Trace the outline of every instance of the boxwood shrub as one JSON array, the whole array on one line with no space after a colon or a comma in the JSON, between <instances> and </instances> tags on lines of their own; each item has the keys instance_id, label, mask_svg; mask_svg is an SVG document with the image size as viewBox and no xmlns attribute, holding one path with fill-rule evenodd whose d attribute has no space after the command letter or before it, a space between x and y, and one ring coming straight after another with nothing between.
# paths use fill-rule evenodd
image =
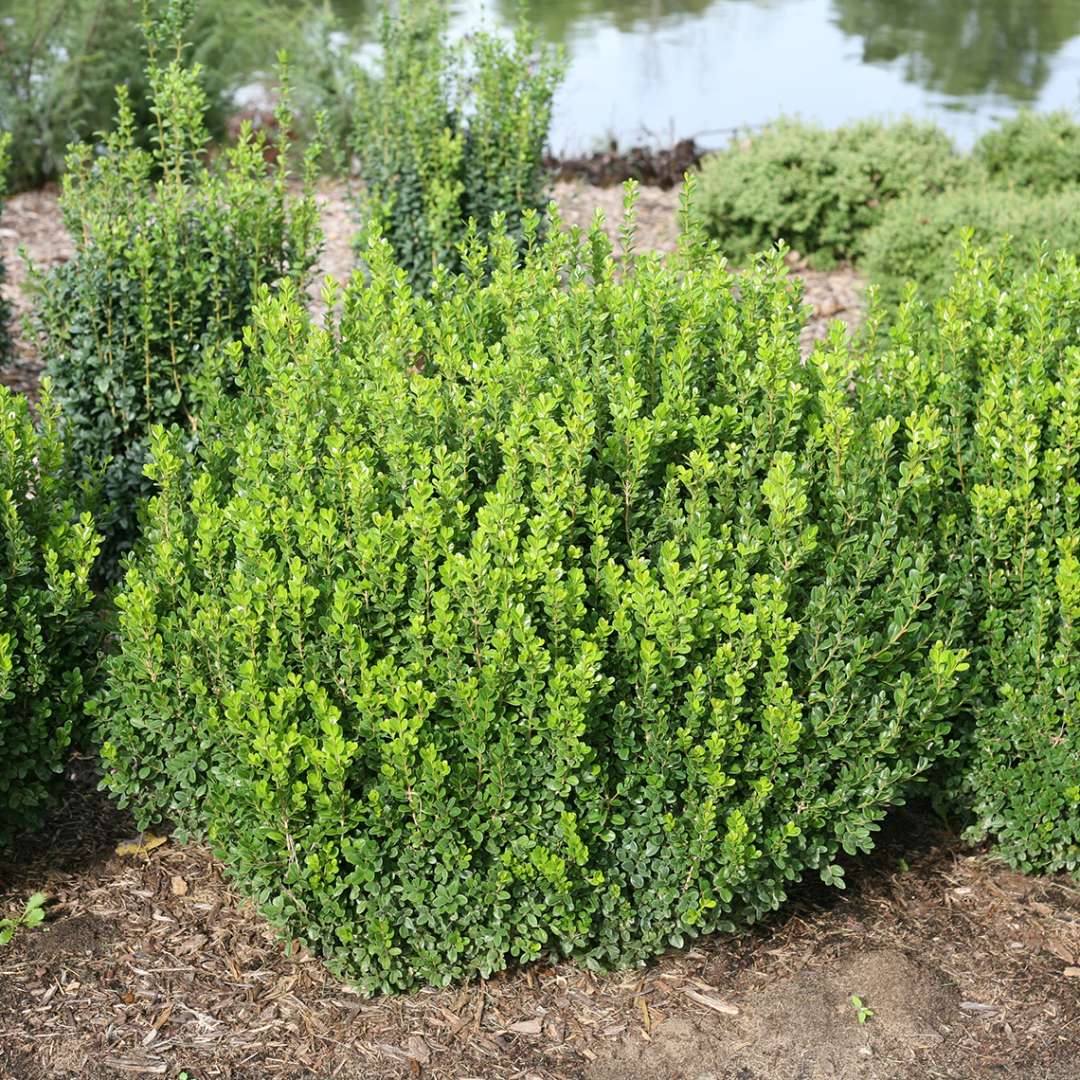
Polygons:
<instances>
[{"instance_id":1,"label":"boxwood shrub","mask_svg":"<svg viewBox=\"0 0 1080 1080\"><path fill-rule=\"evenodd\" d=\"M981 164L992 183L1024 190L1036 194L1045 194L1080 186L1080 124L1066 109L1043 114L1025 111L1005 121L979 139L973 151L974 158Z\"/></svg>"},{"instance_id":2,"label":"boxwood shrub","mask_svg":"<svg viewBox=\"0 0 1080 1080\"><path fill-rule=\"evenodd\" d=\"M90 514L88 493L74 482L66 448L58 429L58 415L46 383L38 409L39 431L35 429L27 399L0 385L0 556L4 560L0 581L0 847L38 820L52 795L82 713L87 677L94 667L103 624L95 612L89 578L100 543Z\"/></svg>"},{"instance_id":3,"label":"boxwood shrub","mask_svg":"<svg viewBox=\"0 0 1080 1080\"><path fill-rule=\"evenodd\" d=\"M1004 190L978 185L935 196L903 199L895 203L866 238L863 268L887 305L898 304L909 282L917 282L925 299L939 297L948 290L956 269L955 254L968 233L978 246L997 250L1008 236L1014 259L1034 267L1045 245L1072 252L1080 252L1080 189L1039 196L1025 190Z\"/></svg>"},{"instance_id":4,"label":"boxwood shrub","mask_svg":"<svg viewBox=\"0 0 1080 1080\"><path fill-rule=\"evenodd\" d=\"M0 258L0 367L2 367L11 359L13 346L10 323L12 316L11 305L1 291L6 275L6 268L2 258ZM9 155L11 142L10 134L0 130L0 216L2 216L7 172L10 161Z\"/></svg>"},{"instance_id":5,"label":"boxwood shrub","mask_svg":"<svg viewBox=\"0 0 1080 1080\"><path fill-rule=\"evenodd\" d=\"M782 239L819 266L856 259L862 254L864 233L879 221L888 204L906 193L925 194L945 190L965 180L973 166L957 154L949 138L935 125L908 120L888 124L866 120L831 130L792 119L782 119L762 131L734 141L726 150L706 157L701 169L701 193L697 206L706 228L734 260L740 261Z\"/></svg>"},{"instance_id":6,"label":"boxwood shrub","mask_svg":"<svg viewBox=\"0 0 1080 1080\"><path fill-rule=\"evenodd\" d=\"M338 326L312 327L292 291L260 302L252 329L228 357L245 391L220 414L195 466L159 431L149 472L161 489L149 505L146 538L119 594L120 641L95 709L109 787L145 826L163 816L211 840L235 879L270 916L369 992L492 972L542 954L574 954L596 965L640 960L699 934L770 912L808 871L842 885L841 853L869 850L881 818L946 750L962 660L942 603L954 576L936 569L932 532L947 471L948 433L931 410L873 414L857 407L861 368L840 336L804 363L798 344L804 310L779 255L759 260L736 282L721 258L691 238L673 264L628 254L619 271L601 229L539 237L537 216L526 215L524 266L509 235L469 245L460 277L438 272L429 299L411 289L384 240L368 249L371 279L349 287Z\"/></svg>"},{"instance_id":7,"label":"boxwood shrub","mask_svg":"<svg viewBox=\"0 0 1080 1080\"><path fill-rule=\"evenodd\" d=\"M915 400L932 400L951 435L950 469L957 500L953 510L971 574L969 631L972 648L968 702L971 724L962 728L963 752L954 789L957 809L969 820L971 839L992 839L997 853L1024 871L1080 873L1080 352L1080 268L1074 255L1044 256L1034 264L1007 253L977 255L969 245L959 251L957 277L933 314L918 297L901 308L881 368L891 386L906 386Z\"/></svg>"},{"instance_id":8,"label":"boxwood shrub","mask_svg":"<svg viewBox=\"0 0 1080 1080\"><path fill-rule=\"evenodd\" d=\"M204 358L246 325L258 287L287 279L303 285L315 262L321 237L310 179L297 200L289 195L288 109L283 105L274 147L245 126L236 145L214 164L206 158L205 99L199 66L186 67L183 57L185 4L172 2L151 36L148 80L155 123L150 151L143 150L124 86L118 89L118 121L101 154L79 145L69 155L60 207L75 248L74 258L52 272L35 277L36 315L42 354L53 377L73 449L87 470L103 469L109 563L136 536L139 500L149 489L142 475L151 424L178 424L193 438L198 422L197 386Z\"/></svg>"},{"instance_id":9,"label":"boxwood shrub","mask_svg":"<svg viewBox=\"0 0 1080 1080\"><path fill-rule=\"evenodd\" d=\"M483 236L496 213L503 214L508 228L519 236L523 211L544 209L549 176L543 162L554 92L562 76L562 59L539 41L523 21L510 42L490 33L476 33L463 42L448 41L450 6L442 0L402 0L396 6L385 5L380 25L381 69L376 76L359 70L352 120L351 146L365 185L361 208L367 227L383 233L415 286L427 288L436 262L460 268L458 246L465 238L472 218Z\"/></svg>"}]
</instances>

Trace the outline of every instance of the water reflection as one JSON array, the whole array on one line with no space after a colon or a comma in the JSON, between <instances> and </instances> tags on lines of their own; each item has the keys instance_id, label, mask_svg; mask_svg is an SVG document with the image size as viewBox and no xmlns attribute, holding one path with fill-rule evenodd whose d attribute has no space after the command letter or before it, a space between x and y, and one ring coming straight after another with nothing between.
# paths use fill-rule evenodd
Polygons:
<instances>
[{"instance_id":1,"label":"water reflection","mask_svg":"<svg viewBox=\"0 0 1080 1080\"><path fill-rule=\"evenodd\" d=\"M989 94L1025 104L1035 100L1049 77L1053 56L1080 32L1080 0L848 0L834 0L836 25L847 34L862 38L863 63L896 63L907 79L925 88L958 98Z\"/></svg>"},{"instance_id":2,"label":"water reflection","mask_svg":"<svg viewBox=\"0 0 1080 1080\"><path fill-rule=\"evenodd\" d=\"M571 67L556 103L553 142L556 149L584 149L611 134L626 142L711 133L705 144L724 142L726 130L764 123L783 113L796 113L832 126L858 117L912 114L936 119L962 143L969 143L1005 111L1025 104L1040 108L1075 107L1080 99L1080 0L524 0L526 13L546 41L566 47ZM444 0L452 6L455 33L495 23L506 27L516 20L520 0ZM379 0L330 0L361 40L370 40Z\"/></svg>"},{"instance_id":3,"label":"water reflection","mask_svg":"<svg viewBox=\"0 0 1080 1080\"><path fill-rule=\"evenodd\" d=\"M716 5L716 0L526 0L524 7L529 20L550 43L566 45L588 32L585 24L602 22L624 33L646 33L657 28L662 21L675 17L700 16ZM496 0L496 9L502 22L513 23L519 9L518 0Z\"/></svg>"}]
</instances>

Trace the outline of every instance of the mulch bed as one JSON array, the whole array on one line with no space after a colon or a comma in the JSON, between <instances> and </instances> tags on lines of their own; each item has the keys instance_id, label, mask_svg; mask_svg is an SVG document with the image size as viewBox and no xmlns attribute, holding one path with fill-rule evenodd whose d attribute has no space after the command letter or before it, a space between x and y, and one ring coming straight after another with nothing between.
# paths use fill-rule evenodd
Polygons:
<instances>
[{"instance_id":1,"label":"mulch bed","mask_svg":"<svg viewBox=\"0 0 1080 1080\"><path fill-rule=\"evenodd\" d=\"M604 975L567 963L537 965L482 982L371 1000L351 992L310 955L290 949L230 887L220 865L202 845L168 842L126 857L114 849L134 832L131 822L95 792L91 766L77 762L68 800L45 830L0 868L0 910L13 913L29 892L44 889L51 898L45 926L21 932L0 954L0 1076L21 1080L150 1076L266 1080L279 1077L360 1078L406 1077L565 1080L570 1078L712 1076L719 1080L792 1080L821 1076L814 1034L829 1023L865 1043L834 1074L880 1080L1005 1077L1039 1080L1075 1078L1080 1041L1080 885L1067 879L1022 877L963 847L925 817L909 814L895 819L873 856L850 869L846 893L805 885L772 921L737 937L712 937L639 970ZM861 970L861 983L841 982L880 1013L861 1029L852 1011L830 1018L806 991L839 971ZM933 1007L916 1036L891 1037L887 1026L908 993L913 1011ZM768 1021L751 1055L731 1038L731 1024ZM888 983L914 963L926 976L890 1004ZM796 1038L780 1063L761 1063L762 1047L776 1037ZM699 1062L714 1046L717 1061L706 1073Z\"/></svg>"},{"instance_id":2,"label":"mulch bed","mask_svg":"<svg viewBox=\"0 0 1080 1080\"><path fill-rule=\"evenodd\" d=\"M97 1080L153 1076L246 1080L411 1077L540 1080L643 1078L647 1080L982 1080L1077 1080L1080 1056L1080 884L1067 878L1025 878L968 849L927 816L897 815L873 856L850 868L844 894L805 884L773 920L737 937L712 937L639 970L604 975L567 963L542 963L486 981L374 1000L354 994L310 955L289 948L232 888L206 847L172 840L122 856L116 846L135 832L131 821L96 792L93 762L75 760L64 807L0 869L0 914L16 914L29 893L43 889L50 897L47 922L0 948L0 1077L4 1080ZM23 243L39 266L55 265L70 254L52 192L34 192L10 200L0 227L0 245L11 272L8 287L19 305L17 247ZM860 316L862 283L851 269L816 275L792 261L815 311L804 344L823 336L834 317L854 325ZM328 238L323 267L343 280L352 265L350 200L342 186L328 184L321 193ZM671 250L677 194L645 187L638 206L639 246ZM560 182L555 194L568 224L588 224L598 207L617 220L620 191ZM33 395L40 369L32 345L24 336L5 382ZM859 1026L847 997L857 992L876 1015Z\"/></svg>"},{"instance_id":3,"label":"mulch bed","mask_svg":"<svg viewBox=\"0 0 1080 1080\"><path fill-rule=\"evenodd\" d=\"M573 157L547 157L545 164L555 178L561 181L580 181L594 186L607 187L621 184L632 178L642 184L668 190L681 186L686 173L696 168L704 156L705 150L689 137L667 147L637 146L622 148L615 139L604 149L588 155Z\"/></svg>"}]
</instances>

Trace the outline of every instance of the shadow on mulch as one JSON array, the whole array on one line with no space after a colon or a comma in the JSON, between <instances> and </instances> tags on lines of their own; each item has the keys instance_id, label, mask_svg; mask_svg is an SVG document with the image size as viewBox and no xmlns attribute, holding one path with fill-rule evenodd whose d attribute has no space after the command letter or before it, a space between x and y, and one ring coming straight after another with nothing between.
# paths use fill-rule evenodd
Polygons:
<instances>
[{"instance_id":1,"label":"shadow on mulch","mask_svg":"<svg viewBox=\"0 0 1080 1080\"><path fill-rule=\"evenodd\" d=\"M137 831L129 813L119 810L106 794L98 790L97 759L75 755L65 769L64 799L49 815L41 827L16 838L9 851L0 854L0 892L33 891L42 874L77 875L98 868L111 858L117 844Z\"/></svg>"}]
</instances>

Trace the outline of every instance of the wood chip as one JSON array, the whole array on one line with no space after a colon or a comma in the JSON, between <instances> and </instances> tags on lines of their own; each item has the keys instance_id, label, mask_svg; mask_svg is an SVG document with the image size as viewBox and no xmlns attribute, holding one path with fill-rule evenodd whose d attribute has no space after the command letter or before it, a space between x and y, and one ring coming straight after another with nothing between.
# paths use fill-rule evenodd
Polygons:
<instances>
[{"instance_id":1,"label":"wood chip","mask_svg":"<svg viewBox=\"0 0 1080 1080\"><path fill-rule=\"evenodd\" d=\"M1046 944L1046 948L1054 955L1060 959L1068 966L1074 966L1076 962L1076 958L1071 950L1062 942L1056 939L1050 939Z\"/></svg>"},{"instance_id":2,"label":"wood chip","mask_svg":"<svg viewBox=\"0 0 1080 1080\"><path fill-rule=\"evenodd\" d=\"M538 1018L534 1018L517 1022L509 1026L508 1030L517 1034L535 1036L542 1033L542 1020Z\"/></svg>"},{"instance_id":3,"label":"wood chip","mask_svg":"<svg viewBox=\"0 0 1080 1080\"><path fill-rule=\"evenodd\" d=\"M1069 966L1064 969L1063 973L1065 977L1076 978L1080 978L1080 967L1076 966Z\"/></svg>"},{"instance_id":4,"label":"wood chip","mask_svg":"<svg viewBox=\"0 0 1080 1080\"><path fill-rule=\"evenodd\" d=\"M645 997L639 997L637 1001L642 1018L643 1026L646 1033L651 1032L651 1017Z\"/></svg>"},{"instance_id":5,"label":"wood chip","mask_svg":"<svg viewBox=\"0 0 1080 1080\"><path fill-rule=\"evenodd\" d=\"M414 1034L410 1036L405 1053L408 1058L421 1065L428 1065L431 1059L431 1054L430 1049L423 1037Z\"/></svg>"},{"instance_id":6,"label":"wood chip","mask_svg":"<svg viewBox=\"0 0 1080 1080\"><path fill-rule=\"evenodd\" d=\"M696 1003L723 1015L732 1016L739 1015L739 1008L712 996L693 989L684 987L680 989L685 996Z\"/></svg>"},{"instance_id":7,"label":"wood chip","mask_svg":"<svg viewBox=\"0 0 1080 1080\"><path fill-rule=\"evenodd\" d=\"M166 1063L158 1059L106 1058L103 1063L107 1067L122 1071L142 1074L159 1075L165 1075L168 1067Z\"/></svg>"},{"instance_id":8,"label":"wood chip","mask_svg":"<svg viewBox=\"0 0 1080 1080\"><path fill-rule=\"evenodd\" d=\"M115 850L116 854L122 857L129 856L145 856L151 851L161 846L167 842L167 837L162 837L147 833L121 842L117 845Z\"/></svg>"},{"instance_id":9,"label":"wood chip","mask_svg":"<svg viewBox=\"0 0 1080 1080\"><path fill-rule=\"evenodd\" d=\"M172 894L178 897L182 897L188 895L188 885L186 881L182 876L172 876L170 884Z\"/></svg>"}]
</instances>

